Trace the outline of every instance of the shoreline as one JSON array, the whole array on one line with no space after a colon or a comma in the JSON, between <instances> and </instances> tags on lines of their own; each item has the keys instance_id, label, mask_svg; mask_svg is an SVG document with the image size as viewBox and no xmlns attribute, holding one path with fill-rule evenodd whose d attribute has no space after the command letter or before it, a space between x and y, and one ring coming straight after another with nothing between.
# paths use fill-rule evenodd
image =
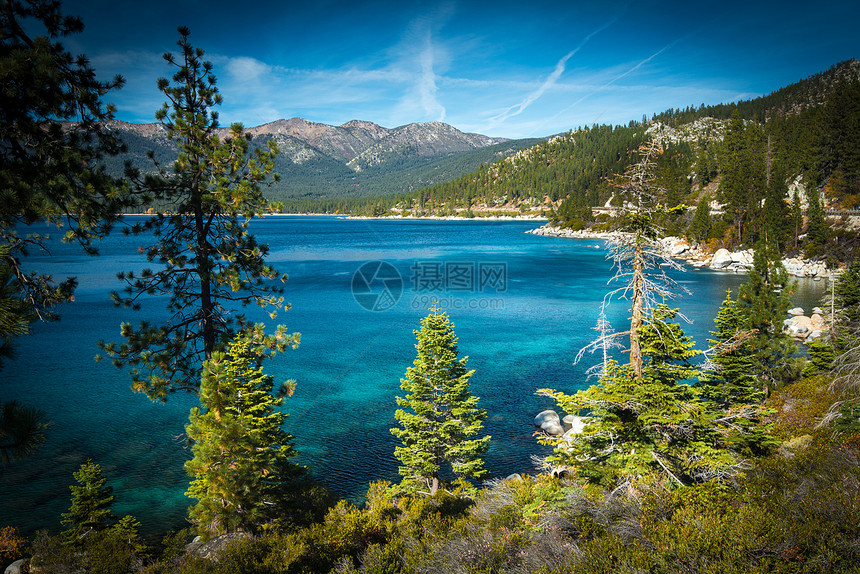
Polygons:
<instances>
[{"instance_id":1,"label":"shoreline","mask_svg":"<svg viewBox=\"0 0 860 574\"><path fill-rule=\"evenodd\" d=\"M421 220L444 221L524 221L545 222L549 219L545 216L529 216L523 215L501 216L497 215L484 217L476 216L472 218L468 218L460 216L401 216L397 215L385 216L355 216L347 214L307 213L269 213L256 216L260 218L279 217L327 217L341 219L368 220ZM140 217L153 216L156 214L140 213L127 213L121 215L121 217L128 216Z\"/></svg>"},{"instance_id":2,"label":"shoreline","mask_svg":"<svg viewBox=\"0 0 860 574\"><path fill-rule=\"evenodd\" d=\"M690 242L681 237L669 236L656 240L665 256L688 264L695 269L706 268L713 271L744 273L753 266L753 249L734 251L720 249L713 253L705 251L695 242ZM824 263L793 257L783 257L782 263L791 277L810 279L817 281L824 279L831 280L841 272L839 269L828 269ZM585 230L576 231L546 225L525 232L534 235L567 239L597 239L608 240L618 236L619 232L596 232Z\"/></svg>"}]
</instances>

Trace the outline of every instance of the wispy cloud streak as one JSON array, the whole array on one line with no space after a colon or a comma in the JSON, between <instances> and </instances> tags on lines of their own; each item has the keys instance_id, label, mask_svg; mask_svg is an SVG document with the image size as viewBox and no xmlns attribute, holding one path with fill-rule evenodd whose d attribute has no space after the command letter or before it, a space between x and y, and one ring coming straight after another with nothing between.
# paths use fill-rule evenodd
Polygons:
<instances>
[{"instance_id":1,"label":"wispy cloud streak","mask_svg":"<svg viewBox=\"0 0 860 574\"><path fill-rule=\"evenodd\" d=\"M422 106L425 112L429 115L438 117L438 121L444 121L446 114L446 108L437 100L437 94L436 75L434 71L434 51L430 33L426 38L425 45L420 55L420 75L418 87Z\"/></svg>"},{"instance_id":2,"label":"wispy cloud streak","mask_svg":"<svg viewBox=\"0 0 860 574\"><path fill-rule=\"evenodd\" d=\"M573 103L554 115L550 121L555 120L571 110L588 98L599 92L604 90L627 76L640 69L641 67L650 62L664 52L677 44L683 38L679 38L659 50L638 63L623 73L613 78L604 84L581 97Z\"/></svg>"},{"instance_id":3,"label":"wispy cloud streak","mask_svg":"<svg viewBox=\"0 0 860 574\"><path fill-rule=\"evenodd\" d=\"M570 52L558 61L553 72L543 83L540 87L531 93L520 103L509 108L491 119L494 122L501 122L520 114L528 108L533 103L541 97L544 93L555 85L565 70L567 61L586 45L590 39L610 26L618 20L618 16L609 21L586 36L575 49Z\"/></svg>"}]
</instances>

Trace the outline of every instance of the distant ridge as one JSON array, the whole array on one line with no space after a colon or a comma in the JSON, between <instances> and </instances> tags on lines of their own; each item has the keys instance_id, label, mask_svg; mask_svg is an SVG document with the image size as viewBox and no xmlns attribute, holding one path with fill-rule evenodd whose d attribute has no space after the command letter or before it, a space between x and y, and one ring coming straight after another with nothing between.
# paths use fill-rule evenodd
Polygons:
<instances>
[{"instance_id":1,"label":"distant ridge","mask_svg":"<svg viewBox=\"0 0 860 574\"><path fill-rule=\"evenodd\" d=\"M275 200L364 197L398 193L449 180L540 141L539 139L511 140L464 132L442 122L413 123L389 129L368 121L352 120L336 127L299 118L278 120L254 127L246 127L245 131L253 136L254 145L264 145L272 139L281 151L275 165L282 180L266 192ZM120 174L124 159L145 172L154 168L146 153L153 151L157 160L168 163L175 158L175 145L167 139L165 129L158 123L136 124L112 120L107 127L116 131L127 144L130 152L124 157L108 159L108 168ZM226 135L228 128L223 126L222 133Z\"/></svg>"}]
</instances>

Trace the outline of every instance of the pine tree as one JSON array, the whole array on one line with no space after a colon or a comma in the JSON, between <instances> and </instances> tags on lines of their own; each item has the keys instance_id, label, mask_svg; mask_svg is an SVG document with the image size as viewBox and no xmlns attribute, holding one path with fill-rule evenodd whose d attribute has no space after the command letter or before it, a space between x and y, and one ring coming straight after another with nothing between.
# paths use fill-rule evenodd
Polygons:
<instances>
[{"instance_id":1,"label":"pine tree","mask_svg":"<svg viewBox=\"0 0 860 574\"><path fill-rule=\"evenodd\" d=\"M791 217L790 209L785 200L787 192L787 186L785 173L780 164L774 163L766 190L762 216L762 222L765 241L772 242L781 247L790 235Z\"/></svg>"},{"instance_id":2,"label":"pine tree","mask_svg":"<svg viewBox=\"0 0 860 574\"><path fill-rule=\"evenodd\" d=\"M394 413L400 427L391 429L392 434L402 441L403 446L395 448L395 455L401 463L398 471L404 478L401 487L408 491L416 491L426 488L431 496L436 493L448 467L454 475L479 479L486 474L483 457L489 446L490 437L470 438L480 434L487 412L477 407L479 398L471 394L469 380L474 372L466 369L466 357L458 360L457 337L448 316L434 306L431 313L421 321L421 329L414 332L417 338L417 357L401 382L401 388L408 394L404 397L395 397L400 408Z\"/></svg>"},{"instance_id":3,"label":"pine tree","mask_svg":"<svg viewBox=\"0 0 860 574\"><path fill-rule=\"evenodd\" d=\"M791 223L793 231L793 243L795 250L799 244L799 238L801 234L803 226L803 219L802 208L798 190L795 189L792 196L791 207Z\"/></svg>"},{"instance_id":4,"label":"pine tree","mask_svg":"<svg viewBox=\"0 0 860 574\"><path fill-rule=\"evenodd\" d=\"M748 272L748 280L739 289L738 306L744 318L746 326L756 334L749 340L753 361L753 371L757 377L771 387L785 384L797 375L797 363L792 357L797 349L783 329L783 322L791 303L790 297L793 289L778 252L774 246L760 243L755 248L753 266Z\"/></svg>"},{"instance_id":5,"label":"pine tree","mask_svg":"<svg viewBox=\"0 0 860 574\"><path fill-rule=\"evenodd\" d=\"M739 404L757 403L766 397L756 376L750 338L754 335L746 325L746 318L728 290L715 319L716 330L711 331L713 338L709 340L711 369L700 378L701 393L704 398L715 403L725 410Z\"/></svg>"},{"instance_id":6,"label":"pine tree","mask_svg":"<svg viewBox=\"0 0 860 574\"><path fill-rule=\"evenodd\" d=\"M699 373L689 361L699 353L694 348L694 343L674 320L677 312L663 304L657 306L639 331L645 360L642 376L638 376L631 366L610 361L606 373L599 383L573 395L546 390L567 413L584 416L585 426L580 434L569 433L559 440L547 437L542 442L555 445L555 451L549 460L556 465L570 469L578 478L612 488L622 481L633 483L658 481L672 487L729 476L737 472L742 459L723 442L715 422L717 415L692 387L683 382Z\"/></svg>"},{"instance_id":7,"label":"pine tree","mask_svg":"<svg viewBox=\"0 0 860 574\"><path fill-rule=\"evenodd\" d=\"M78 241L88 253L97 253L92 240L106 234L130 199L116 180L107 174L100 160L124 151L122 143L106 129L104 124L113 117L113 107L102 102L104 95L124 85L121 76L107 82L99 81L85 56L73 57L58 39L83 31L81 19L61 14L59 2L28 0L3 0L0 16L0 84L3 88L0 104L0 245L2 261L11 271L22 300L27 302L33 312L24 314L31 320L54 318L50 310L57 303L70 299L76 283L72 278L55 285L50 277L23 268L20 259L29 251L44 250L47 237L37 234L18 235L17 225L46 221L61 230L63 241Z\"/></svg>"},{"instance_id":8,"label":"pine tree","mask_svg":"<svg viewBox=\"0 0 860 574\"><path fill-rule=\"evenodd\" d=\"M40 233L18 234L23 225L45 222L55 228L64 242L77 242L90 255L97 252L92 240L107 234L123 209L133 202L119 182L107 174L100 160L124 151L123 144L104 127L113 116L113 107L104 103L102 97L124 85L121 76L102 83L84 55L73 57L59 40L83 31L81 19L61 14L60 3L37 0L3 0L0 10L0 212L0 362L10 355L15 338L28 334L31 322L57 320L56 306L72 299L77 280L71 277L59 282L33 268L26 255L46 251L49 237ZM0 452L4 464L29 453L44 440L43 414L13 401L0 402Z\"/></svg>"},{"instance_id":9,"label":"pine tree","mask_svg":"<svg viewBox=\"0 0 860 574\"><path fill-rule=\"evenodd\" d=\"M808 256L815 256L821 253L829 238L830 234L829 226L826 221L823 207L817 193L811 193L809 198L807 234L807 244L805 250Z\"/></svg>"},{"instance_id":10,"label":"pine tree","mask_svg":"<svg viewBox=\"0 0 860 574\"><path fill-rule=\"evenodd\" d=\"M751 347L751 337L754 333L747 328L745 318L729 290L715 318L716 330L710 332L714 338L708 339L709 349L708 368L702 372L695 386L701 396L715 413L714 421L720 428L720 434L727 447L743 455L763 455L774 443L762 421L760 407L765 398L761 383L755 374L753 353Z\"/></svg>"},{"instance_id":11,"label":"pine tree","mask_svg":"<svg viewBox=\"0 0 860 574\"><path fill-rule=\"evenodd\" d=\"M712 225L710 214L710 195L704 192L694 213L693 219L689 228L689 233L692 238L698 241L703 241L707 239Z\"/></svg>"},{"instance_id":12,"label":"pine tree","mask_svg":"<svg viewBox=\"0 0 860 574\"><path fill-rule=\"evenodd\" d=\"M287 415L277 410L292 391L292 383L282 386L274 393L274 378L263 373L260 361L248 340L238 336L229 345L226 352L215 352L204 364L200 393L202 408L194 407L191 411L186 432L192 444L193 458L184 465L192 480L186 495L198 501L190 510L190 519L205 536L215 536L235 530L255 532L266 522L276 518L280 503L289 493L289 488L304 471L289 460L296 454L292 444L292 436L282 429Z\"/></svg>"},{"instance_id":13,"label":"pine tree","mask_svg":"<svg viewBox=\"0 0 860 574\"><path fill-rule=\"evenodd\" d=\"M219 135L218 113L211 109L221 102L211 64L202 60L204 51L190 45L188 28L179 28L181 55L165 54L168 64L177 69L172 82L161 77L157 85L169 101L155 114L180 152L170 170L156 163L156 175L128 174L139 193L150 202L159 201L166 211L131 229L133 233L149 233L158 242L143 249L149 261L156 261L160 268L119 274L126 285L123 295L112 293L115 304L137 309L143 295L161 295L169 299L170 318L162 325L141 322L137 329L127 322L120 327L125 343L99 343L117 367L130 366L134 389L145 393L152 399L166 400L168 393L178 390L196 392L200 383L200 365L239 332L247 332L259 353L280 351L298 344L298 335L289 335L281 325L274 335L266 335L262 324L253 325L235 309L252 303L269 311L273 319L278 310L288 308L273 283L287 279L264 262L269 247L258 243L248 229L249 220L269 207L259 187L268 183L277 149L274 143L250 151L250 135L245 135L241 124L233 124L224 138Z\"/></svg>"},{"instance_id":14,"label":"pine tree","mask_svg":"<svg viewBox=\"0 0 860 574\"><path fill-rule=\"evenodd\" d=\"M103 475L100 465L88 460L73 475L78 484L69 487L72 494L70 510L62 515L63 519L61 523L70 527L62 533L67 545L80 546L88 534L106 529L116 518L112 511L112 507L115 498L112 494L112 487L106 485L106 479Z\"/></svg>"}]
</instances>

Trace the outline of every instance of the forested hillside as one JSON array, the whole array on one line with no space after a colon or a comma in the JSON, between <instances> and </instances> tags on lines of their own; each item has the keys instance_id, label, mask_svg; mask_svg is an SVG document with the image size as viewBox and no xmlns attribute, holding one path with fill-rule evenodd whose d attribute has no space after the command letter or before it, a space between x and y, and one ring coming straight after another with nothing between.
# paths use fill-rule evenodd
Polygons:
<instances>
[{"instance_id":1,"label":"forested hillside","mask_svg":"<svg viewBox=\"0 0 860 574\"><path fill-rule=\"evenodd\" d=\"M626 126L590 126L561 135L450 181L404 195L365 203L363 209L381 213L390 208L417 214L450 214L473 215L477 208L502 208L547 214L552 222L565 227L580 228L593 223L592 207L618 205L621 200L609 182L635 160L634 150L645 140L656 140L665 148L658 160L657 184L665 190L663 201L669 205L685 204L689 210L668 223L675 232L688 232L695 206L707 198L721 216L699 224L694 233L698 239L714 239L729 245L755 242L763 232L766 219L776 220L781 241L796 243L808 226L792 224L791 199L795 191L804 222L816 218L815 209L850 210L860 206L860 63L851 59L816 75L756 99L734 103L664 111L643 122L631 122ZM767 203L765 197L780 198Z\"/></svg>"}]
</instances>

